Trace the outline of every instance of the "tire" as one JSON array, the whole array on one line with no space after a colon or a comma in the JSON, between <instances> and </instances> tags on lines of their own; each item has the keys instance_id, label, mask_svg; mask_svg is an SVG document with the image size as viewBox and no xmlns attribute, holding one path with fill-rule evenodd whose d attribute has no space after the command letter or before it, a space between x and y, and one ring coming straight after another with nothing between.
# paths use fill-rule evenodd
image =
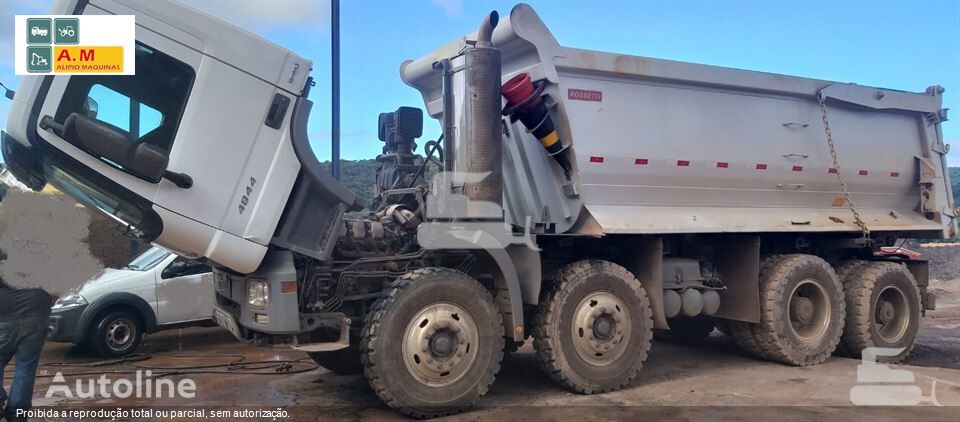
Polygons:
<instances>
[{"instance_id":1,"label":"tire","mask_svg":"<svg viewBox=\"0 0 960 422\"><path fill-rule=\"evenodd\" d=\"M834 267L843 288L845 292L846 310L847 316L844 318L849 319L850 307L848 297L846 293L847 286L852 275L858 274L862 267L870 263L869 261L853 259L842 261ZM851 357L856 354L849 350L842 339L834 352L834 355L846 357Z\"/></svg>"},{"instance_id":2,"label":"tire","mask_svg":"<svg viewBox=\"0 0 960 422\"><path fill-rule=\"evenodd\" d=\"M472 405L487 392L500 368L504 346L501 314L490 293L476 280L461 272L444 268L426 268L409 272L392 283L366 316L361 340L361 356L364 372L373 390L389 406L411 417L426 418L455 414Z\"/></svg>"},{"instance_id":3,"label":"tire","mask_svg":"<svg viewBox=\"0 0 960 422\"><path fill-rule=\"evenodd\" d=\"M360 356L360 352L355 342L351 341L351 346L347 348L335 351L327 352L309 352L308 354L315 363L324 368L337 375L355 375L363 372L363 367Z\"/></svg>"},{"instance_id":4,"label":"tire","mask_svg":"<svg viewBox=\"0 0 960 422\"><path fill-rule=\"evenodd\" d=\"M106 358L121 357L135 352L139 346L143 335L143 326L138 317L129 311L120 310L106 313L103 317L96 320L91 330L91 335L89 339L89 345L97 355Z\"/></svg>"},{"instance_id":5,"label":"tire","mask_svg":"<svg viewBox=\"0 0 960 422\"><path fill-rule=\"evenodd\" d=\"M797 366L809 366L824 362L836 348L843 331L845 304L843 290L835 272L823 259L811 255L793 254L770 257L761 266L759 283L761 304L760 321L756 324L737 322L731 324L735 340L748 353L761 358Z\"/></svg>"},{"instance_id":6,"label":"tire","mask_svg":"<svg viewBox=\"0 0 960 422\"><path fill-rule=\"evenodd\" d=\"M584 260L565 266L554 274L551 286L544 291L534 321L533 333L536 357L544 371L558 384L576 393L589 394L618 390L631 382L639 373L651 347L653 321L650 303L640 282L626 269L610 262L597 260Z\"/></svg>"},{"instance_id":7,"label":"tire","mask_svg":"<svg viewBox=\"0 0 960 422\"><path fill-rule=\"evenodd\" d=\"M847 357L861 358L863 350L870 347L883 348L903 348L901 352L892 356L877 356L877 361L887 363L898 363L906 359L914 347L921 313L920 295L915 278L903 264L892 262L867 262L847 277L844 282L846 302L846 321L841 344Z\"/></svg>"},{"instance_id":8,"label":"tire","mask_svg":"<svg viewBox=\"0 0 960 422\"><path fill-rule=\"evenodd\" d=\"M694 344L703 341L714 331L716 324L713 318L705 316L698 316L694 317L676 317L668 320L669 330L655 330L655 339L673 342L683 344Z\"/></svg>"}]
</instances>

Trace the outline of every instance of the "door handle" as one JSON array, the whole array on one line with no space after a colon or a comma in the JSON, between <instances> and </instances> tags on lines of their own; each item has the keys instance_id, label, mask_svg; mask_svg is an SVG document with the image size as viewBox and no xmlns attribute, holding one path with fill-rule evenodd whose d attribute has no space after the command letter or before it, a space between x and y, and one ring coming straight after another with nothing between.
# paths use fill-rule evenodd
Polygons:
<instances>
[{"instance_id":1,"label":"door handle","mask_svg":"<svg viewBox=\"0 0 960 422\"><path fill-rule=\"evenodd\" d=\"M170 181L180 188L187 189L191 188L193 184L193 179L188 175L184 173L173 172L168 170L165 170L162 175L162 177Z\"/></svg>"}]
</instances>

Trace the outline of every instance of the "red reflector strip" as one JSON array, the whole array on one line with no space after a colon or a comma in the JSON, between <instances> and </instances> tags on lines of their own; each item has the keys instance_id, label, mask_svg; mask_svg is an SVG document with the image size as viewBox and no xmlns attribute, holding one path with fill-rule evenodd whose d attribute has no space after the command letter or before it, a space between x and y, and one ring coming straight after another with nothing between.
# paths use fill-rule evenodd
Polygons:
<instances>
[{"instance_id":1,"label":"red reflector strip","mask_svg":"<svg viewBox=\"0 0 960 422\"><path fill-rule=\"evenodd\" d=\"M677 162L677 166L688 166L690 165L690 161L686 160L678 160Z\"/></svg>"},{"instance_id":2,"label":"red reflector strip","mask_svg":"<svg viewBox=\"0 0 960 422\"><path fill-rule=\"evenodd\" d=\"M635 161L635 165L647 165L648 163L648 159L636 159Z\"/></svg>"},{"instance_id":3,"label":"red reflector strip","mask_svg":"<svg viewBox=\"0 0 960 422\"><path fill-rule=\"evenodd\" d=\"M796 165L792 167L792 171L797 172L802 172L803 170L803 166L800 166Z\"/></svg>"},{"instance_id":4,"label":"red reflector strip","mask_svg":"<svg viewBox=\"0 0 960 422\"><path fill-rule=\"evenodd\" d=\"M718 167L716 168L727 168L729 167L729 163L725 162L717 162L716 166Z\"/></svg>"},{"instance_id":5,"label":"red reflector strip","mask_svg":"<svg viewBox=\"0 0 960 422\"><path fill-rule=\"evenodd\" d=\"M766 170L767 168L767 164L762 164L756 164L756 169L759 170Z\"/></svg>"},{"instance_id":6,"label":"red reflector strip","mask_svg":"<svg viewBox=\"0 0 960 422\"><path fill-rule=\"evenodd\" d=\"M866 176L868 175L868 171L866 170L859 170L858 174L862 176Z\"/></svg>"},{"instance_id":7,"label":"red reflector strip","mask_svg":"<svg viewBox=\"0 0 960 422\"><path fill-rule=\"evenodd\" d=\"M297 282L293 281L284 281L286 282L281 282L281 293L296 293L298 289L297 288Z\"/></svg>"},{"instance_id":8,"label":"red reflector strip","mask_svg":"<svg viewBox=\"0 0 960 422\"><path fill-rule=\"evenodd\" d=\"M589 161L589 162L594 163L603 163L604 161L604 157L598 156L590 156Z\"/></svg>"},{"instance_id":9,"label":"red reflector strip","mask_svg":"<svg viewBox=\"0 0 960 422\"><path fill-rule=\"evenodd\" d=\"M827 173L834 174L838 173L838 170L835 168L829 168Z\"/></svg>"},{"instance_id":10,"label":"red reflector strip","mask_svg":"<svg viewBox=\"0 0 960 422\"><path fill-rule=\"evenodd\" d=\"M890 175L890 177L899 177L899 172L891 172Z\"/></svg>"}]
</instances>

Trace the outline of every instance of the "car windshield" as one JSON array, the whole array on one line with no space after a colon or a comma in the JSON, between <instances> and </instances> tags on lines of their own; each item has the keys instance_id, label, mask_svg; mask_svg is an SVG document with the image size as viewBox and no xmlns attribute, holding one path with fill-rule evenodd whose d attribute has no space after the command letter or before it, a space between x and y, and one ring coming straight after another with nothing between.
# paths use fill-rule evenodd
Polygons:
<instances>
[{"instance_id":1,"label":"car windshield","mask_svg":"<svg viewBox=\"0 0 960 422\"><path fill-rule=\"evenodd\" d=\"M145 271L151 269L168 256L169 256L170 252L164 249L157 247L152 247L141 254L132 260L130 262L124 269L140 271Z\"/></svg>"}]
</instances>

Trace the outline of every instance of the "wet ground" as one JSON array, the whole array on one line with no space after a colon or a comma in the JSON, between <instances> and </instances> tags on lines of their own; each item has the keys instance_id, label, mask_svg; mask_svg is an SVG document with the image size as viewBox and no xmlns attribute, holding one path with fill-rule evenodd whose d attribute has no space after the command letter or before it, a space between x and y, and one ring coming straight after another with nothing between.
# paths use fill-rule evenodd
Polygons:
<instances>
[{"instance_id":1,"label":"wet ground","mask_svg":"<svg viewBox=\"0 0 960 422\"><path fill-rule=\"evenodd\" d=\"M701 344L689 347L657 341L637 382L622 391L592 396L571 394L552 384L536 365L530 344L505 359L496 383L474 411L449 418L457 420L497 419L506 420L573 419L595 420L675 417L690 420L794 419L803 420L825 418L861 419L869 411L872 420L960 420L960 407L938 409L928 405L932 384L936 380L936 398L941 405L960 406L960 294L953 291L960 283L939 285L938 309L924 319L916 350L901 368L912 371L926 407L867 409L850 405L850 390L857 385L857 360L834 357L821 366L796 368L745 357L730 339L717 332ZM311 369L312 363L304 353L238 344L228 332L216 328L190 328L159 333L145 337L140 352L150 357L146 360L103 366L85 366L95 358L66 344L47 344L42 359L41 378L37 386L36 405L157 406L261 406L275 409L279 406L296 406L298 419L391 420L400 416L382 405L361 376L337 376L323 369ZM188 377L198 384L194 400L160 398L119 400L115 398L73 399L43 397L58 369L64 373L89 372L80 380L93 380L102 372L112 372L107 376L134 378L130 371L149 368L156 373L204 371L167 375L176 382ZM277 361L296 360L292 366L278 366ZM216 367L232 362L240 362L232 367ZM279 370L305 371L301 373L275 372ZM79 377L67 377L69 386ZM83 366L57 366L61 362Z\"/></svg>"}]
</instances>

